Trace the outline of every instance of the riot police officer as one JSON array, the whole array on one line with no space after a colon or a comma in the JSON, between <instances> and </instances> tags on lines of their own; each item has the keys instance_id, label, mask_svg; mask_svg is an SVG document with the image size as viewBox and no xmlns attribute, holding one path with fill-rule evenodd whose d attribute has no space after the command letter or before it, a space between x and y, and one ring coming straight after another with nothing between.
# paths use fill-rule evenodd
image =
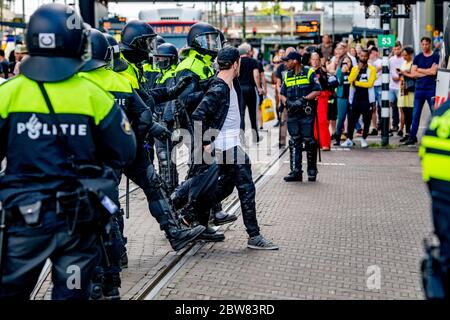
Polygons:
<instances>
[{"instance_id":1,"label":"riot police officer","mask_svg":"<svg viewBox=\"0 0 450 320\"><path fill-rule=\"evenodd\" d=\"M419 152L421 157L423 172L423 178L427 185L431 196L432 204L432 216L435 234L439 240L440 245L427 247L428 258L422 263L423 282L425 294L428 299L450 299L450 199L450 101L447 101L435 111L428 127L422 139Z\"/></svg>"},{"instance_id":2,"label":"riot police officer","mask_svg":"<svg viewBox=\"0 0 450 320\"><path fill-rule=\"evenodd\" d=\"M149 57L156 52L156 39L157 35L148 23L141 21L134 20L127 23L121 33L121 40L120 47L123 60L127 63L128 66L126 70L121 72L121 74L129 79L135 89L147 105L154 109L154 102L152 97L150 97L147 91L150 89L150 85L144 74L143 66L148 63Z\"/></svg>"},{"instance_id":3,"label":"riot police officer","mask_svg":"<svg viewBox=\"0 0 450 320\"><path fill-rule=\"evenodd\" d=\"M168 43L164 43L158 46L156 54L153 57L153 69L160 70L160 72L155 81L155 87L172 87L175 83L175 71L178 60L178 53L177 48L172 44ZM158 139L155 143L159 166L159 172L166 185L166 186L171 194L178 185L178 177L177 168L173 160L174 158L172 155L173 145L172 141L162 141ZM157 122L162 121L167 128L172 132L173 132L175 122L174 109L174 101L169 101L156 105L155 109L157 117Z\"/></svg>"},{"instance_id":4,"label":"riot police officer","mask_svg":"<svg viewBox=\"0 0 450 320\"><path fill-rule=\"evenodd\" d=\"M124 171L125 175L142 188L147 198L150 212L160 225L161 230L164 230L173 250L179 250L195 239L205 229L199 226L191 230L179 228L173 217L174 215L163 193L160 177L156 173L153 164L147 156L145 148L144 141L150 137L155 137L164 141L170 138L170 131L152 120L153 116L151 111L134 91L129 81L110 69L105 67L111 59L109 43L100 31L92 30L92 37L93 59L83 67L84 72L79 75L89 79L113 94L118 104L129 117L137 138L138 146L136 158ZM175 97L185 84L182 83L167 89L167 99Z\"/></svg>"},{"instance_id":5,"label":"riot police officer","mask_svg":"<svg viewBox=\"0 0 450 320\"><path fill-rule=\"evenodd\" d=\"M144 78L145 76L147 83L148 81L149 88L154 88L152 87L156 85L156 80L162 71L153 63L153 57L149 55L148 62L143 65ZM165 39L157 34L156 39L156 48L157 48L162 44L166 43Z\"/></svg>"},{"instance_id":6,"label":"riot police officer","mask_svg":"<svg viewBox=\"0 0 450 320\"><path fill-rule=\"evenodd\" d=\"M28 299L47 258L52 260L53 299L88 299L93 271L99 260L98 222L105 219L104 211L109 216L117 211L118 196L113 178L104 174L108 172L103 164L119 169L134 159L136 150L135 136L125 115L116 105L112 96L90 81L75 75L89 57L89 31L79 15L72 8L59 4L42 5L30 18L26 38L30 56L21 66L21 75L0 86L0 159L7 158L6 175L0 178L0 198L3 208L1 220L6 220L7 230L5 243L7 250L2 252L0 299ZM74 21L75 26L68 25L67 21Z\"/></svg>"},{"instance_id":7,"label":"riot police officer","mask_svg":"<svg viewBox=\"0 0 450 320\"><path fill-rule=\"evenodd\" d=\"M187 36L187 43L188 47L184 52L185 57L178 65L175 71L177 83L183 77L188 76L192 76L194 80L182 94L178 98L176 106L183 109L178 113L182 114L180 123L184 128L190 130L193 135L193 127L190 119L192 114L202 99L207 88L207 82L215 73L212 64L217 55L222 43L220 32L210 24L202 22L198 22L191 27ZM215 221L219 224L229 223L236 220L236 216L232 214L228 214L221 210L220 203L214 205ZM212 228L208 228L199 238L210 241L222 241L224 238L223 234L219 234ZM188 176L190 178L196 175L202 175L206 172L203 165L195 165L191 164ZM195 212L190 211L194 216L189 215L185 217L185 221L192 222L197 222L199 217L195 216ZM184 198L187 194L182 194L185 189L180 188L173 198ZM191 146L192 153L195 146Z\"/></svg>"},{"instance_id":8,"label":"riot police officer","mask_svg":"<svg viewBox=\"0 0 450 320\"><path fill-rule=\"evenodd\" d=\"M290 156L290 166L291 172L283 179L286 181L302 181L302 150L305 149L307 153L307 172L309 181L315 181L317 173L317 143L313 135L315 118L317 112L315 99L320 93L321 88L319 83L315 76L313 69L302 65L302 56L296 52L292 52L282 59L286 62L286 66L288 70L284 77L280 92L282 101L286 106L288 113L288 119L287 123L290 136L289 144Z\"/></svg>"}]
</instances>

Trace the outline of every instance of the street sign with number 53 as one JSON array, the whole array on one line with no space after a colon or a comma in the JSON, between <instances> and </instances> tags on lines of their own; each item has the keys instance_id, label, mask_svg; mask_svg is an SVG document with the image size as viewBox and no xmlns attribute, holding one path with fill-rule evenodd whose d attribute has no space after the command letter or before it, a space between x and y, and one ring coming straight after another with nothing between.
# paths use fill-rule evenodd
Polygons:
<instances>
[{"instance_id":1,"label":"street sign with number 53","mask_svg":"<svg viewBox=\"0 0 450 320\"><path fill-rule=\"evenodd\" d=\"M394 47L395 45L395 36L391 34L389 35L378 35L378 47L382 48L383 47Z\"/></svg>"}]
</instances>

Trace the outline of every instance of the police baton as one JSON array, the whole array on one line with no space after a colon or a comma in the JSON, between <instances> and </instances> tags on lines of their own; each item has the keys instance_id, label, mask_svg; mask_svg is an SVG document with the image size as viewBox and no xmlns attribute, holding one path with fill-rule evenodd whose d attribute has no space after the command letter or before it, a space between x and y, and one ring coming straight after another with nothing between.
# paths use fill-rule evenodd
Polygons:
<instances>
[{"instance_id":1,"label":"police baton","mask_svg":"<svg viewBox=\"0 0 450 320\"><path fill-rule=\"evenodd\" d=\"M319 162L323 162L321 160L321 156L320 139L320 132L319 128L318 113L318 107L316 107L315 118L316 122L317 134L318 141L317 145L319 158Z\"/></svg>"},{"instance_id":2,"label":"police baton","mask_svg":"<svg viewBox=\"0 0 450 320\"><path fill-rule=\"evenodd\" d=\"M168 178L168 186L170 191L172 191L172 185L173 185L172 181L171 164L172 164L171 159L170 144L169 139L170 139L169 137L166 141L167 162L168 166L167 170Z\"/></svg>"},{"instance_id":3,"label":"police baton","mask_svg":"<svg viewBox=\"0 0 450 320\"><path fill-rule=\"evenodd\" d=\"M126 181L126 210L125 209L126 213L126 219L129 219L129 179L127 176Z\"/></svg>"}]
</instances>

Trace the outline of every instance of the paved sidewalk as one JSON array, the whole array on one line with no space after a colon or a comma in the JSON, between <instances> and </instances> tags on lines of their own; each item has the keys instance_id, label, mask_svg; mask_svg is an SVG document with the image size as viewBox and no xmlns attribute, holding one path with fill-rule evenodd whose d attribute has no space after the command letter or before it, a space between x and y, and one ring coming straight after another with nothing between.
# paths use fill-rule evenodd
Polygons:
<instances>
[{"instance_id":1,"label":"paved sidewalk","mask_svg":"<svg viewBox=\"0 0 450 320\"><path fill-rule=\"evenodd\" d=\"M282 178L288 171L288 157L284 156L282 168L257 191L257 211L263 234L281 246L279 251L253 251L246 248L246 236L241 217L225 234L227 239L223 243L209 244L201 250L184 266L158 295L157 299L422 299L419 268L422 255L422 239L431 229L428 194L420 176L420 164L416 152L401 152L381 150L354 150L323 153L323 164L319 166L319 174L317 183L285 183ZM377 270L381 276L377 282Z\"/></svg>"}]
</instances>

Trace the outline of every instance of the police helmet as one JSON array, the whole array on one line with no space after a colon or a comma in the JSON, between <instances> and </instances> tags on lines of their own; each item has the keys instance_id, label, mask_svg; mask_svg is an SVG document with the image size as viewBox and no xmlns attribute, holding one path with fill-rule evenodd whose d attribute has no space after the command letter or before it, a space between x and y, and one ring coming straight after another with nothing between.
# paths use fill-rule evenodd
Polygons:
<instances>
[{"instance_id":1,"label":"police helmet","mask_svg":"<svg viewBox=\"0 0 450 320\"><path fill-rule=\"evenodd\" d=\"M21 72L29 78L36 81L49 82L56 82L64 80L70 77L76 73L90 57L90 30L89 25L84 24L82 18L70 7L62 4L52 3L40 7L31 15L28 26L26 37L26 41L30 57L22 62L21 68Z\"/></svg>"},{"instance_id":2,"label":"police helmet","mask_svg":"<svg viewBox=\"0 0 450 320\"><path fill-rule=\"evenodd\" d=\"M166 43L165 39L161 36L159 35L157 35L156 40L156 45L159 46L162 44Z\"/></svg>"},{"instance_id":3,"label":"police helmet","mask_svg":"<svg viewBox=\"0 0 450 320\"><path fill-rule=\"evenodd\" d=\"M178 63L178 53L177 49L173 44L169 43L165 43L158 46L157 51L153 58L153 65L154 69L160 69L165 70Z\"/></svg>"},{"instance_id":4,"label":"police helmet","mask_svg":"<svg viewBox=\"0 0 450 320\"><path fill-rule=\"evenodd\" d=\"M113 62L113 55L112 48L103 33L96 29L91 29L91 36L90 38L92 51L92 55L91 60L87 61L80 71L89 71L97 69L104 66L112 66Z\"/></svg>"},{"instance_id":5,"label":"police helmet","mask_svg":"<svg viewBox=\"0 0 450 320\"><path fill-rule=\"evenodd\" d=\"M229 45L227 40L223 32L219 29L217 29L219 33L221 44L221 46L222 48Z\"/></svg>"},{"instance_id":6,"label":"police helmet","mask_svg":"<svg viewBox=\"0 0 450 320\"><path fill-rule=\"evenodd\" d=\"M156 49L156 39L157 35L152 27L147 23L143 21L134 20L127 23L121 33L121 41L122 49L126 51L136 51L141 53L146 57L144 60L146 59L149 53L154 53Z\"/></svg>"},{"instance_id":7,"label":"police helmet","mask_svg":"<svg viewBox=\"0 0 450 320\"><path fill-rule=\"evenodd\" d=\"M215 58L218 52L222 47L221 43L220 34L218 30L210 24L202 22L199 22L191 26L187 36L187 43L189 47L194 49L201 54L207 54Z\"/></svg>"},{"instance_id":8,"label":"police helmet","mask_svg":"<svg viewBox=\"0 0 450 320\"><path fill-rule=\"evenodd\" d=\"M126 62L120 57L120 50L119 45L115 37L110 34L106 33L104 33L104 35L109 44L111 48L112 53L113 57L113 67L114 71L119 72L126 70L128 66Z\"/></svg>"}]
</instances>

